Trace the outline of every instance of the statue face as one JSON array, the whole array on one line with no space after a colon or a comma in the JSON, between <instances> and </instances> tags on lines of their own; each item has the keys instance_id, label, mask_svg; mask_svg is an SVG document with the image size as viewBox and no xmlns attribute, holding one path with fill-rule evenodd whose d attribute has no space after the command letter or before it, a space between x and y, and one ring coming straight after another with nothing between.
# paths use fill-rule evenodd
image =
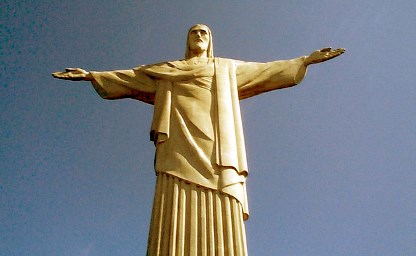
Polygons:
<instances>
[{"instance_id":1,"label":"statue face","mask_svg":"<svg viewBox=\"0 0 416 256\"><path fill-rule=\"evenodd\" d=\"M196 52L200 53L202 52L206 52L208 48L210 37L209 39L209 34L208 29L204 26L195 26L189 33L188 38L189 46L190 50Z\"/></svg>"}]
</instances>

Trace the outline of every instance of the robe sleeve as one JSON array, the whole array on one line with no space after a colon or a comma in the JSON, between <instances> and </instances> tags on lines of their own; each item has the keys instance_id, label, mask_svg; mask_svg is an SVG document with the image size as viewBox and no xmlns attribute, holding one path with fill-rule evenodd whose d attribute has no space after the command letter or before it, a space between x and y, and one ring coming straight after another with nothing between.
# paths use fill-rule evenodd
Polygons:
<instances>
[{"instance_id":1,"label":"robe sleeve","mask_svg":"<svg viewBox=\"0 0 416 256\"><path fill-rule=\"evenodd\" d=\"M154 104L156 88L156 81L150 76L144 73L141 67L129 70L122 70L98 72L92 71L93 80L92 83L94 88L101 97L105 99L110 99L133 98L150 104Z\"/></svg>"},{"instance_id":2,"label":"robe sleeve","mask_svg":"<svg viewBox=\"0 0 416 256\"><path fill-rule=\"evenodd\" d=\"M236 62L236 70L237 84L239 96L239 99L245 99L268 91L290 87L300 83L306 74L307 68L304 62L305 57L299 57L299 58L288 60L276 61L264 63L246 62Z\"/></svg>"}]
</instances>

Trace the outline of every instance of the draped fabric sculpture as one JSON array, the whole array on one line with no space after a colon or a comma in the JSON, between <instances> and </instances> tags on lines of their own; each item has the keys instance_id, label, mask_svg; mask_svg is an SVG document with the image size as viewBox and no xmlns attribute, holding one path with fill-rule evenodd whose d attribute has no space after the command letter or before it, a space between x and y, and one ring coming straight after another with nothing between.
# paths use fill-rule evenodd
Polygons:
<instances>
[{"instance_id":1,"label":"draped fabric sculpture","mask_svg":"<svg viewBox=\"0 0 416 256\"><path fill-rule=\"evenodd\" d=\"M87 71L77 68L69 68L65 71L52 73L54 77L62 79L91 81L98 94L105 99L133 98L154 105L154 111L150 134L150 138L156 145L155 168L157 179L149 236L147 254L151 256L158 255L247 255L247 251L244 224L249 215L245 183L248 173L244 140L239 104L240 100L269 91L293 86L299 83L305 75L308 65L325 61L343 53L344 49L325 48L314 52L310 55L288 60L264 63L246 62L214 57L211 30L206 26L198 23L188 31L185 59L177 61L141 66L132 69L101 72Z\"/></svg>"}]
</instances>

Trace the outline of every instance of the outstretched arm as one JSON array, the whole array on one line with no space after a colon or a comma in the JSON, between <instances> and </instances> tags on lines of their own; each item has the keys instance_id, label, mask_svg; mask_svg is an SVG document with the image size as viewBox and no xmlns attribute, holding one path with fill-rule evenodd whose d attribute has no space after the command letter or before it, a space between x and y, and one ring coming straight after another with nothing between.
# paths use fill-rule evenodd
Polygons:
<instances>
[{"instance_id":1,"label":"outstretched arm","mask_svg":"<svg viewBox=\"0 0 416 256\"><path fill-rule=\"evenodd\" d=\"M236 76L237 74L237 85L239 93L239 98L242 99L248 98L269 91L290 87L300 83L306 74L307 66L305 63L306 56L301 57L289 60L276 61L264 63L246 62L241 62L237 63Z\"/></svg>"},{"instance_id":2,"label":"outstretched arm","mask_svg":"<svg viewBox=\"0 0 416 256\"><path fill-rule=\"evenodd\" d=\"M305 56L297 58L291 60L277 61L265 63L253 63L245 62L237 63L237 68L236 72L237 76L237 82L240 100L256 95L273 90L290 87L300 83L306 74L307 66L311 64L314 64L326 61L336 57L344 53L345 49L341 48L337 49L328 48L324 48L313 52L308 56Z\"/></svg>"},{"instance_id":3,"label":"outstretched arm","mask_svg":"<svg viewBox=\"0 0 416 256\"><path fill-rule=\"evenodd\" d=\"M92 81L94 80L92 75L91 73L80 68L66 68L65 71L61 72L56 72L52 73L52 76L55 78L67 80L78 81Z\"/></svg>"},{"instance_id":4,"label":"outstretched arm","mask_svg":"<svg viewBox=\"0 0 416 256\"><path fill-rule=\"evenodd\" d=\"M55 78L74 81L90 81L97 92L102 98L107 99L133 98L153 105L156 88L156 82L149 76L147 76L139 67L128 70L121 70L97 72L93 71L88 72L80 68L67 68L62 72L55 72L51 75Z\"/></svg>"}]
</instances>

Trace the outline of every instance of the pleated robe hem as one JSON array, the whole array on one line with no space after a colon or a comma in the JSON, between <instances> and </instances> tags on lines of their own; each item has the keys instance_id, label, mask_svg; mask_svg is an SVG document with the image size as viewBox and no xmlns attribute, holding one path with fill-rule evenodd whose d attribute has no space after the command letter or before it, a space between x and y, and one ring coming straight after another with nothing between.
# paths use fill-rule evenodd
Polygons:
<instances>
[{"instance_id":1,"label":"pleated robe hem","mask_svg":"<svg viewBox=\"0 0 416 256\"><path fill-rule=\"evenodd\" d=\"M147 256L174 256L178 255L183 256L247 256L247 247L242 208L241 204L233 197L215 190L203 187L187 182L176 177L165 173L160 173L157 177L153 208L148 241Z\"/></svg>"}]
</instances>

